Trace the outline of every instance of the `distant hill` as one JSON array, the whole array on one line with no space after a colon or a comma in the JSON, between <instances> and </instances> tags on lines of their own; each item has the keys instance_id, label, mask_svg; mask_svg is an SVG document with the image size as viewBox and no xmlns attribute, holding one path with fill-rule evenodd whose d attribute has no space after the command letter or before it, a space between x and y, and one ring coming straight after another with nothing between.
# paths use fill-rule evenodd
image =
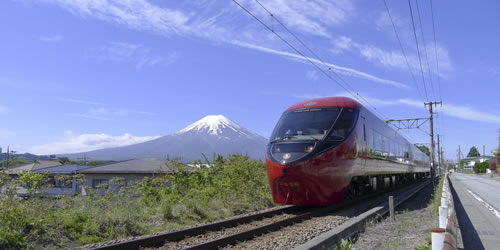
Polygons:
<instances>
[{"instance_id":1,"label":"distant hill","mask_svg":"<svg viewBox=\"0 0 500 250\"><path fill-rule=\"evenodd\" d=\"M77 158L82 157L84 153L89 159L96 160L120 160L144 158L164 158L168 155L171 159L175 157L181 157L181 161L190 162L197 159L203 160L202 152L211 160L213 152L226 156L232 153L247 153L252 158L258 158L263 159L265 156L265 148L267 143L267 139L248 130L238 125L222 115L209 115L177 132L149 141L137 144L127 146L103 149L79 153L59 155L57 156L66 156L70 158Z\"/></svg>"}]
</instances>

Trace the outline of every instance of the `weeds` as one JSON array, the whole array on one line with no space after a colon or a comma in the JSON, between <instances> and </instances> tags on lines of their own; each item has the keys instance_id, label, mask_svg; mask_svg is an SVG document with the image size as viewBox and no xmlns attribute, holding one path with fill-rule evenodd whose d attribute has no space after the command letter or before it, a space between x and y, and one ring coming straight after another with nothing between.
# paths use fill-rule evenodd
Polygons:
<instances>
[{"instance_id":1,"label":"weeds","mask_svg":"<svg viewBox=\"0 0 500 250\"><path fill-rule=\"evenodd\" d=\"M433 206L432 213L433 216L437 216L439 212L439 207L441 204L441 197L443 186L444 180L444 176L441 176L439 179L439 183L434 191L434 193L432 203Z\"/></svg>"},{"instance_id":2,"label":"weeds","mask_svg":"<svg viewBox=\"0 0 500 250\"><path fill-rule=\"evenodd\" d=\"M102 241L155 233L212 221L274 206L268 184L265 165L259 160L249 160L248 156L232 155L227 158L219 157L210 162L211 168L203 167L199 169L188 169L178 160L169 161L168 166L173 172L155 174L154 177L146 177L142 181L123 186L123 180L117 179L110 181L109 186L104 186L99 189L86 188L88 196L79 195L74 197L63 196L55 198L44 197L40 191L44 185L45 176L25 172L19 180L12 180L6 175L0 175L2 194L0 201L0 249L45 248L64 248ZM21 185L28 187L31 198L27 200L19 199L12 190Z\"/></svg>"},{"instance_id":3,"label":"weeds","mask_svg":"<svg viewBox=\"0 0 500 250\"><path fill-rule=\"evenodd\" d=\"M353 247L353 243L352 240L348 239L349 240L343 239L339 242L339 241L336 242L336 246L338 250L355 250L357 249Z\"/></svg>"}]
</instances>

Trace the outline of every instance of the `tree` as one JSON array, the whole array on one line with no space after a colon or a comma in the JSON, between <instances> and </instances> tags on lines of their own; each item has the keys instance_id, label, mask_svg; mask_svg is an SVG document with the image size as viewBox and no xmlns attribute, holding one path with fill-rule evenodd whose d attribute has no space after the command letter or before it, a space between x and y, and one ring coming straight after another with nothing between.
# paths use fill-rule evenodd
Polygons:
<instances>
[{"instance_id":1,"label":"tree","mask_svg":"<svg viewBox=\"0 0 500 250\"><path fill-rule=\"evenodd\" d=\"M467 157L479 157L480 155L480 154L476 147L474 146L472 146L468 154L467 153Z\"/></svg>"},{"instance_id":2,"label":"tree","mask_svg":"<svg viewBox=\"0 0 500 250\"><path fill-rule=\"evenodd\" d=\"M68 157L59 157L58 160L60 163L64 165L64 164L69 163L70 163L70 161Z\"/></svg>"},{"instance_id":3,"label":"tree","mask_svg":"<svg viewBox=\"0 0 500 250\"><path fill-rule=\"evenodd\" d=\"M489 167L489 163L487 162L476 162L473 168L474 172L477 173L485 173L487 168Z\"/></svg>"},{"instance_id":4,"label":"tree","mask_svg":"<svg viewBox=\"0 0 500 250\"><path fill-rule=\"evenodd\" d=\"M430 157L430 151L428 147L423 145L415 145L418 149L425 153L426 155Z\"/></svg>"}]
</instances>

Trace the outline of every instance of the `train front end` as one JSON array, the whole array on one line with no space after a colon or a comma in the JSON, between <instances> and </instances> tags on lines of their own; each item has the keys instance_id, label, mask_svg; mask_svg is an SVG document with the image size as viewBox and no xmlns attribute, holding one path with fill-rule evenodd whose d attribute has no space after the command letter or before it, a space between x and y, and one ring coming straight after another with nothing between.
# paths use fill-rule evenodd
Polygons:
<instances>
[{"instance_id":1,"label":"train front end","mask_svg":"<svg viewBox=\"0 0 500 250\"><path fill-rule=\"evenodd\" d=\"M295 104L283 113L271 136L267 149L266 162L270 186L274 202L280 204L289 204L305 206L313 206L330 205L340 202L346 189L349 184L353 165L357 155L356 145L357 137L354 132L359 112L359 104L351 99L343 97L331 97L311 100Z\"/></svg>"}]
</instances>

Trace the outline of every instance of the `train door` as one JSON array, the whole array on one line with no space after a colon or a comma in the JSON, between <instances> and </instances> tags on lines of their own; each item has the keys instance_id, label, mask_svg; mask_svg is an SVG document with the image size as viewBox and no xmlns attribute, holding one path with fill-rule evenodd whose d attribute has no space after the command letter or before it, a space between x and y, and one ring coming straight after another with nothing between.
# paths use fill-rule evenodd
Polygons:
<instances>
[{"instance_id":1,"label":"train door","mask_svg":"<svg viewBox=\"0 0 500 250\"><path fill-rule=\"evenodd\" d=\"M366 126L366 122L365 117L361 116L362 120L363 127L362 144L362 152L361 156L362 160L361 162L362 166L361 166L363 170L365 170L368 157L369 148L368 147L368 132Z\"/></svg>"}]
</instances>

